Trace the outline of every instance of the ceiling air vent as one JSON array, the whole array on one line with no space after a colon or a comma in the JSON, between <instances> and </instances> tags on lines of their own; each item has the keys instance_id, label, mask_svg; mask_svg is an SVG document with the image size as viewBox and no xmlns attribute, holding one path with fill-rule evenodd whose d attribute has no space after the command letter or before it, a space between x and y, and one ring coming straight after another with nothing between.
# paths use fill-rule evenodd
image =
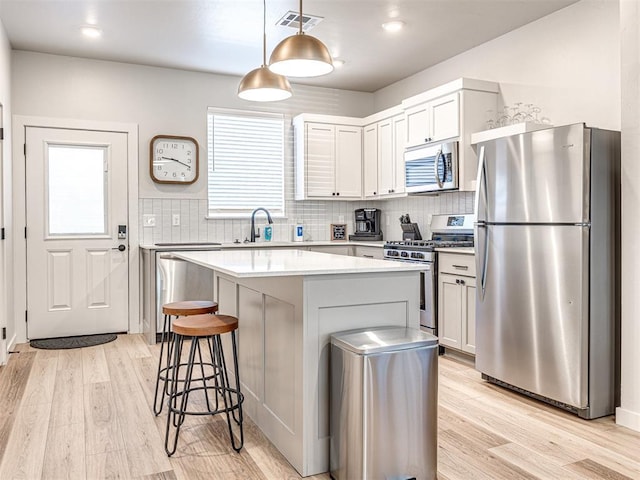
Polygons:
<instances>
[{"instance_id":1,"label":"ceiling air vent","mask_svg":"<svg viewBox=\"0 0 640 480\"><path fill-rule=\"evenodd\" d=\"M278 21L275 25L289 27L299 30L299 25L300 17L299 12L289 11L282 17ZM310 31L322 21L324 17L312 16L314 15L303 14L302 19L302 30L306 32Z\"/></svg>"}]
</instances>

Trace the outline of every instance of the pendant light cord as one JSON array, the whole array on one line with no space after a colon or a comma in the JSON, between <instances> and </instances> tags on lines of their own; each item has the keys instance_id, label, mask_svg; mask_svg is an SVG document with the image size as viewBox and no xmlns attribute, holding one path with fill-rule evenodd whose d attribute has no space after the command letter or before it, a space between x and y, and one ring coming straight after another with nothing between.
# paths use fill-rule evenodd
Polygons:
<instances>
[{"instance_id":1,"label":"pendant light cord","mask_svg":"<svg viewBox=\"0 0 640 480\"><path fill-rule=\"evenodd\" d=\"M303 26L302 7L302 0L300 0L299 3L299 11L300 9L299 18L299 34L301 34L303 33L302 24Z\"/></svg>"},{"instance_id":2,"label":"pendant light cord","mask_svg":"<svg viewBox=\"0 0 640 480\"><path fill-rule=\"evenodd\" d=\"M266 68L266 0L263 0L263 59L262 66Z\"/></svg>"}]
</instances>

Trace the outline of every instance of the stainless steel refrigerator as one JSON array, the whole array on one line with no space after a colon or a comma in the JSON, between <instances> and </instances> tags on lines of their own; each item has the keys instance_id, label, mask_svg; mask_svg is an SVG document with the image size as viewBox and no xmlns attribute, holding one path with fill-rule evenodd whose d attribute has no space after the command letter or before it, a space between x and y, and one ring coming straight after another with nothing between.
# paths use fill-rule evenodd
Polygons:
<instances>
[{"instance_id":1,"label":"stainless steel refrigerator","mask_svg":"<svg viewBox=\"0 0 640 480\"><path fill-rule=\"evenodd\" d=\"M506 386L573 412L584 418L595 418L613 413L616 405L618 384L617 371L619 315L620 173L620 133L590 128L581 123L516 135L484 142L478 145L478 178L477 182L475 242L477 269L476 324L476 367L486 380Z\"/></svg>"}]
</instances>

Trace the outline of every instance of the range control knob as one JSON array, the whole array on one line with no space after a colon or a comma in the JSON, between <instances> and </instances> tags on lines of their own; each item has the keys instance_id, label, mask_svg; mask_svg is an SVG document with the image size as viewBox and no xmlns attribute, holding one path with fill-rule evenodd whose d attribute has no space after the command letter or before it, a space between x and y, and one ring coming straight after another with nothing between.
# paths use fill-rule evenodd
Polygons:
<instances>
[{"instance_id":1,"label":"range control knob","mask_svg":"<svg viewBox=\"0 0 640 480\"><path fill-rule=\"evenodd\" d=\"M409 256L408 252L404 251L402 251L401 254L402 257L407 257Z\"/></svg>"}]
</instances>

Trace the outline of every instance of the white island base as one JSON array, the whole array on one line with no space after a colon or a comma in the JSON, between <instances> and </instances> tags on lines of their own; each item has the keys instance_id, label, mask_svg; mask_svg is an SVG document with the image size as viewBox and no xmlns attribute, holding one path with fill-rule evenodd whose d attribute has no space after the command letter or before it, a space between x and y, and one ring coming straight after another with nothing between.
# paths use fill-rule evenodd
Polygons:
<instances>
[{"instance_id":1,"label":"white island base","mask_svg":"<svg viewBox=\"0 0 640 480\"><path fill-rule=\"evenodd\" d=\"M273 251L260 250L248 252L195 252L180 254L181 258L214 270L214 300L218 302L220 313L237 316L239 320L239 366L245 411L300 474L306 476L329 471L329 374L330 334L344 330L385 326L419 327L419 274L417 268L398 263L293 250ZM232 368L230 338L223 338L228 368ZM290 259L296 260L293 268L286 265ZM252 272L247 270L244 261L253 266ZM248 258L239 259L240 253ZM305 271L305 261L309 262Z\"/></svg>"}]
</instances>

